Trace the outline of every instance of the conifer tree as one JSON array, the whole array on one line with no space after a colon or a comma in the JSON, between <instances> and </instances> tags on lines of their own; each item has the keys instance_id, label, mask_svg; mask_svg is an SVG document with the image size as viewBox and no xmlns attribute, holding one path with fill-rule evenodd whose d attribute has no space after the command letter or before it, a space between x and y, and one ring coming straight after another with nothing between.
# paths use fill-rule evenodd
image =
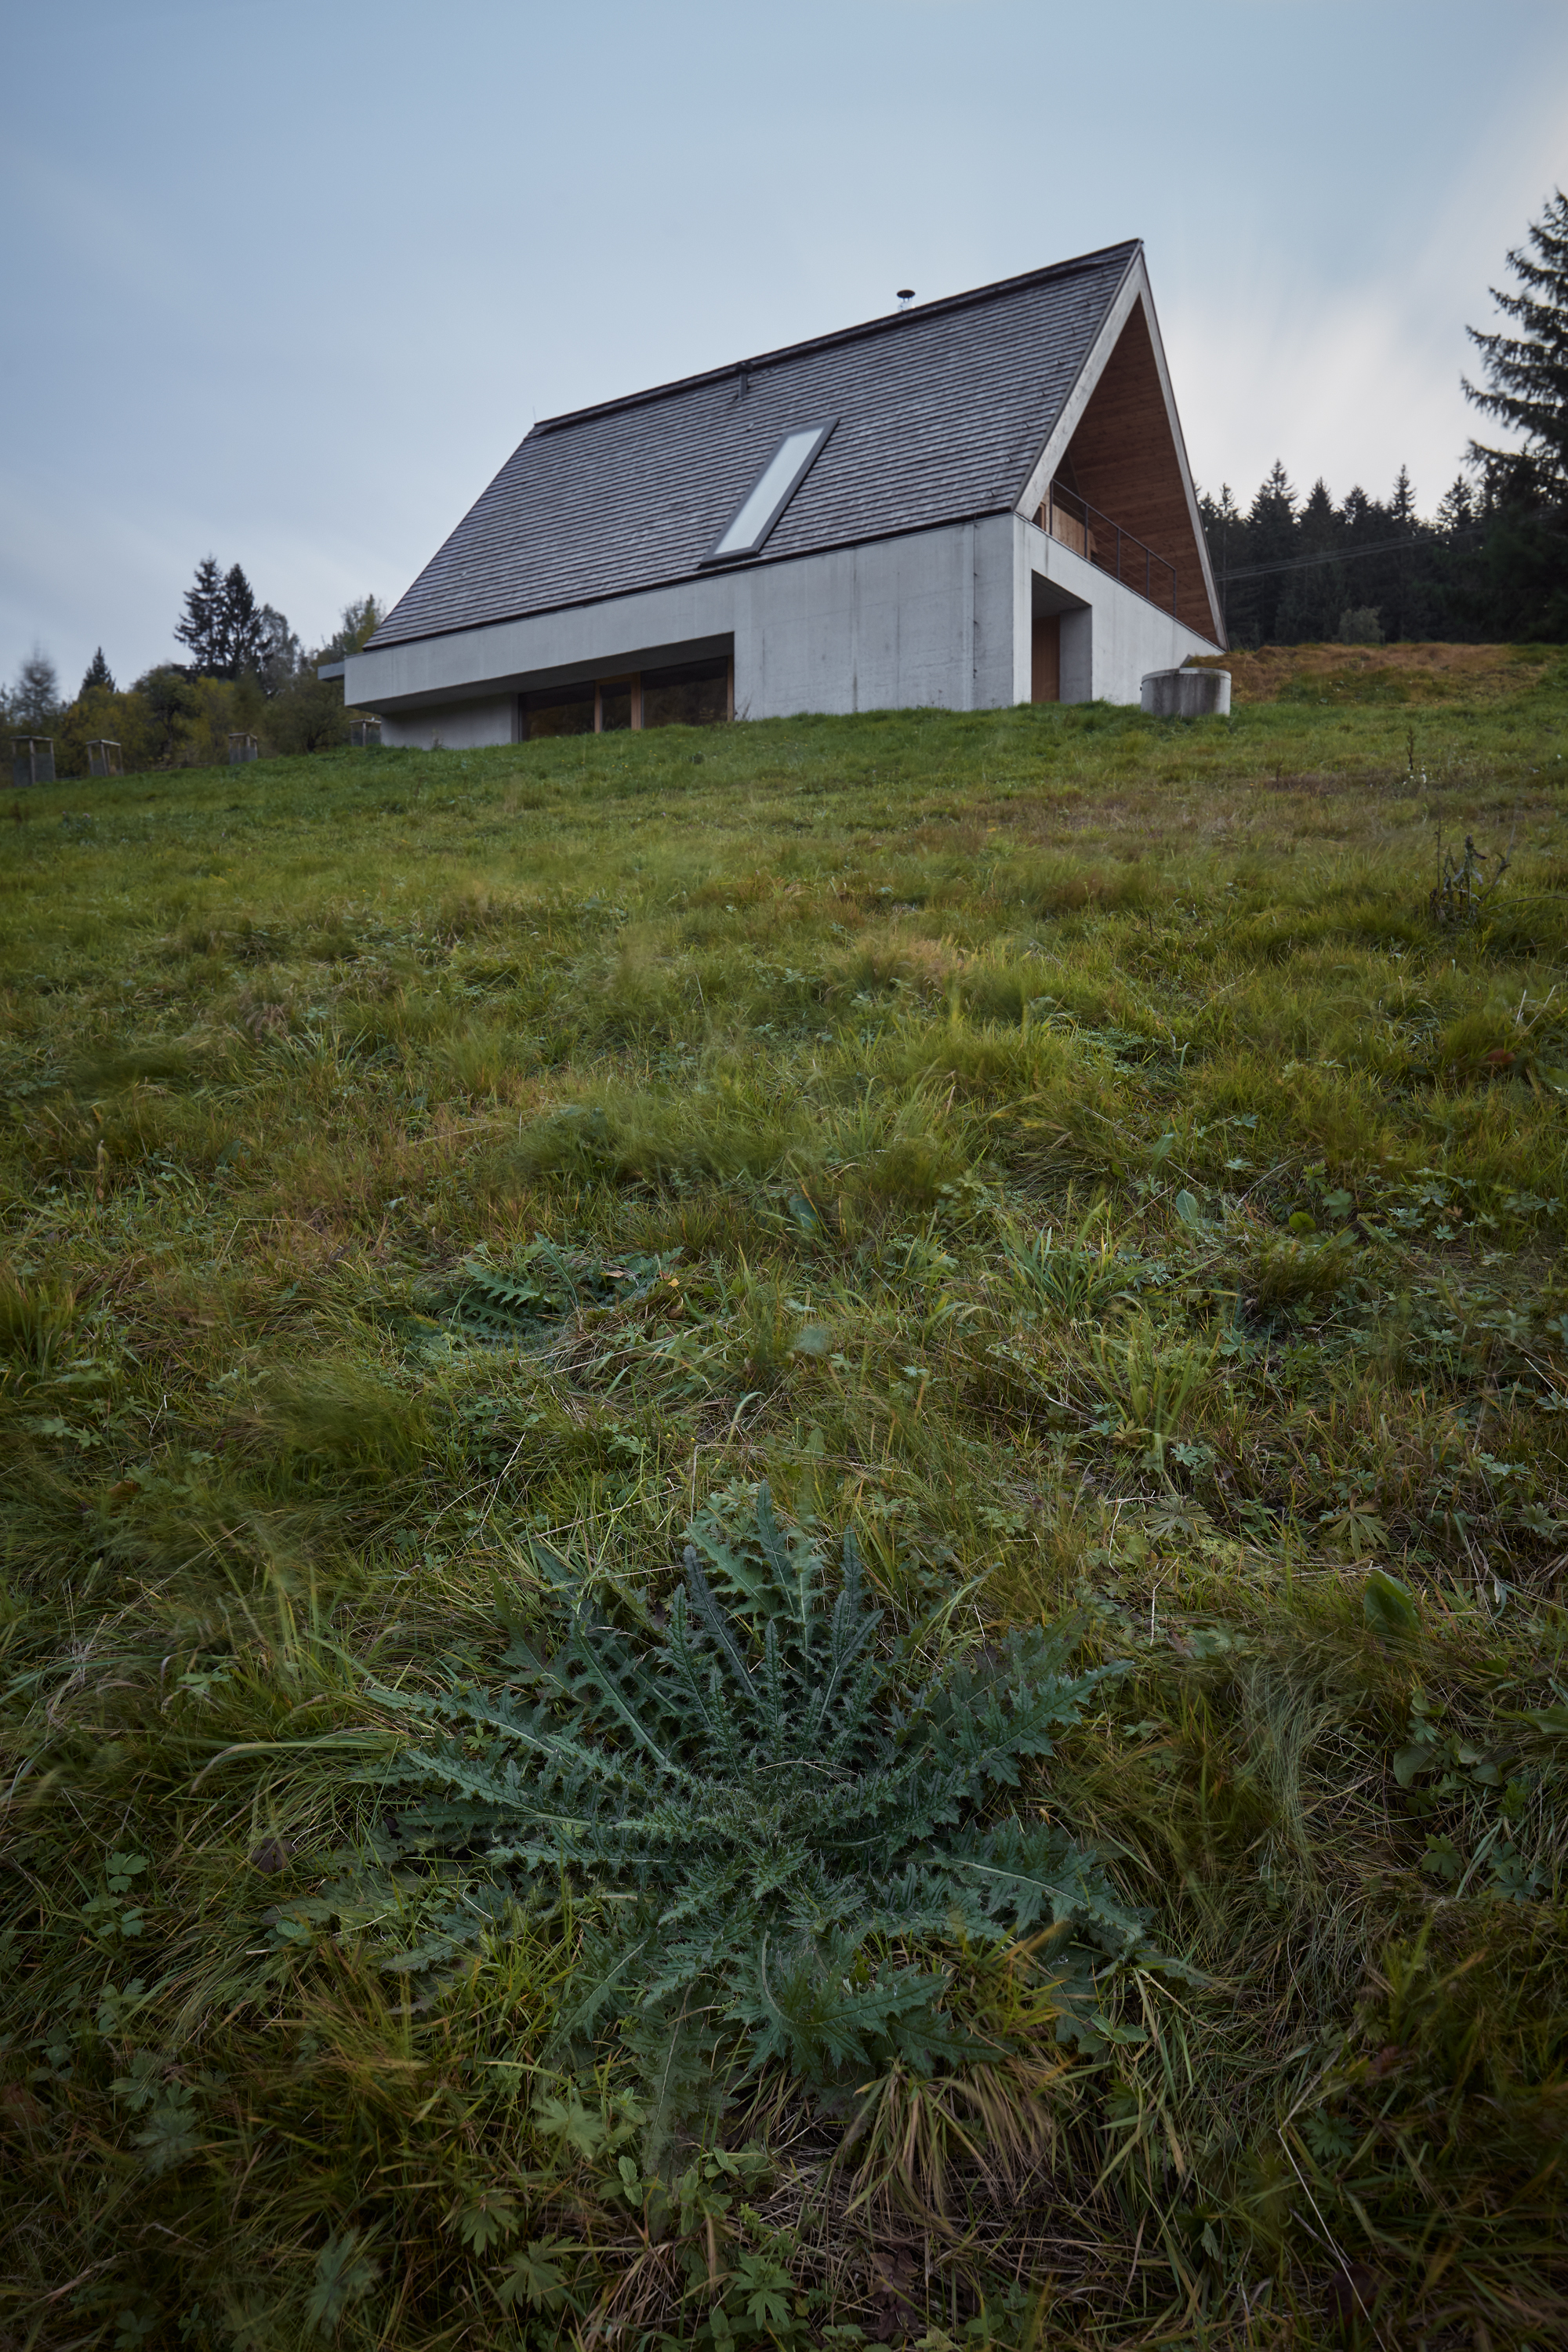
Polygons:
<instances>
[{"instance_id":1,"label":"conifer tree","mask_svg":"<svg viewBox=\"0 0 1568 2352\"><path fill-rule=\"evenodd\" d=\"M1228 483L1223 483L1217 500L1205 493L1200 497L1200 509L1211 559L1218 573L1227 572L1232 563L1245 561L1247 522Z\"/></svg>"},{"instance_id":2,"label":"conifer tree","mask_svg":"<svg viewBox=\"0 0 1568 2352\"><path fill-rule=\"evenodd\" d=\"M1248 560L1263 565L1285 562L1298 552L1296 494L1279 458L1256 494L1248 517ZM1253 627L1257 643L1267 643L1276 638L1279 611L1284 595L1281 576L1269 573L1256 583Z\"/></svg>"},{"instance_id":3,"label":"conifer tree","mask_svg":"<svg viewBox=\"0 0 1568 2352\"><path fill-rule=\"evenodd\" d=\"M102 648L99 646L84 675L79 692L78 700L97 690L115 691L115 682L105 658Z\"/></svg>"},{"instance_id":4,"label":"conifer tree","mask_svg":"<svg viewBox=\"0 0 1568 2352\"><path fill-rule=\"evenodd\" d=\"M1277 458L1268 476L1256 493L1249 520L1253 524L1267 523L1272 526L1282 522L1293 528L1296 518L1296 493L1287 476L1282 461Z\"/></svg>"},{"instance_id":5,"label":"conifer tree","mask_svg":"<svg viewBox=\"0 0 1568 2352\"><path fill-rule=\"evenodd\" d=\"M1319 640L1335 635L1348 597L1342 566L1321 560L1296 573L1286 575L1275 630L1282 641ZM1301 509L1296 538L1300 554L1322 559L1337 551L1342 542L1342 522L1324 478L1318 477Z\"/></svg>"},{"instance_id":6,"label":"conifer tree","mask_svg":"<svg viewBox=\"0 0 1568 2352\"><path fill-rule=\"evenodd\" d=\"M1465 528L1473 520L1476 510L1474 494L1467 478L1461 474L1455 480L1439 502L1436 512L1436 520L1440 528L1446 530L1454 530Z\"/></svg>"},{"instance_id":7,"label":"conifer tree","mask_svg":"<svg viewBox=\"0 0 1568 2352\"><path fill-rule=\"evenodd\" d=\"M244 570L237 562L232 566L223 581L217 615L217 674L232 680L260 670L268 627Z\"/></svg>"},{"instance_id":8,"label":"conifer tree","mask_svg":"<svg viewBox=\"0 0 1568 2352\"><path fill-rule=\"evenodd\" d=\"M1232 566L1245 564L1247 554L1247 523L1228 483L1223 483L1217 501L1205 492L1200 499L1200 510L1209 554L1220 595L1222 613L1228 630L1230 595L1228 575Z\"/></svg>"},{"instance_id":9,"label":"conifer tree","mask_svg":"<svg viewBox=\"0 0 1568 2352\"><path fill-rule=\"evenodd\" d=\"M1366 552L1381 546L1392 536L1388 509L1356 483L1347 494L1342 507L1343 543L1347 558L1353 559L1347 566L1347 604L1361 611L1381 608L1389 596L1385 559Z\"/></svg>"},{"instance_id":10,"label":"conifer tree","mask_svg":"<svg viewBox=\"0 0 1568 2352\"><path fill-rule=\"evenodd\" d=\"M1399 640L1410 634L1412 598L1409 561L1402 549L1384 562L1374 584L1384 597L1391 617L1386 635ZM1387 509L1394 535L1414 540L1418 530L1415 494L1406 465L1401 465Z\"/></svg>"},{"instance_id":11,"label":"conifer tree","mask_svg":"<svg viewBox=\"0 0 1568 2352\"><path fill-rule=\"evenodd\" d=\"M1485 414L1525 436L1522 452L1471 442L1469 457L1489 476L1518 488L1542 490L1554 499L1568 493L1568 198L1556 189L1541 220L1529 225L1527 245L1510 250L1506 260L1520 286L1517 293L1490 289L1494 301L1518 331L1484 333L1470 327L1466 331L1481 355L1485 389L1462 380L1467 397Z\"/></svg>"},{"instance_id":12,"label":"conifer tree","mask_svg":"<svg viewBox=\"0 0 1568 2352\"><path fill-rule=\"evenodd\" d=\"M223 611L225 583L216 558L210 554L198 563L192 586L185 591L184 616L175 628L174 636L191 650L193 669L199 675L213 676L220 674L223 661Z\"/></svg>"},{"instance_id":13,"label":"conifer tree","mask_svg":"<svg viewBox=\"0 0 1568 2352\"><path fill-rule=\"evenodd\" d=\"M1349 532L1365 538L1374 536L1381 521L1378 508L1364 488L1358 484L1352 486L1347 495L1342 511L1346 528Z\"/></svg>"}]
</instances>

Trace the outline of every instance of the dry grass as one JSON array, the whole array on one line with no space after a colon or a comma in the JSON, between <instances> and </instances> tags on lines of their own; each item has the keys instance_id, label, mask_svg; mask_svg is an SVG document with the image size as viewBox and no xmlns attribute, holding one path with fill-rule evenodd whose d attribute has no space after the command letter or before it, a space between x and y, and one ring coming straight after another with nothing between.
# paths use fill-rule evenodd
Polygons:
<instances>
[{"instance_id":1,"label":"dry grass","mask_svg":"<svg viewBox=\"0 0 1568 2352\"><path fill-rule=\"evenodd\" d=\"M1201 661L1195 666L1229 669L1235 703L1259 704L1289 698L1491 703L1540 684L1543 669L1557 667L1556 649L1485 645L1402 642L1378 646L1308 644L1237 651Z\"/></svg>"}]
</instances>

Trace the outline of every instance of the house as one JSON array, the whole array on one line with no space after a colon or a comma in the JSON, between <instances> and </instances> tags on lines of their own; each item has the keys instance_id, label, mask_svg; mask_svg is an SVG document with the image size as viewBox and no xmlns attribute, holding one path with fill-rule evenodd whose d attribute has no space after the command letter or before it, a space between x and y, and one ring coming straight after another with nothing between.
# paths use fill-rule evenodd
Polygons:
<instances>
[{"instance_id":1,"label":"house","mask_svg":"<svg viewBox=\"0 0 1568 2352\"><path fill-rule=\"evenodd\" d=\"M347 702L382 714L385 742L459 747L663 723L917 706L975 710L1032 700L1136 702L1142 675L1222 649L1223 625L1140 242L1131 242L537 424L344 673Z\"/></svg>"}]
</instances>

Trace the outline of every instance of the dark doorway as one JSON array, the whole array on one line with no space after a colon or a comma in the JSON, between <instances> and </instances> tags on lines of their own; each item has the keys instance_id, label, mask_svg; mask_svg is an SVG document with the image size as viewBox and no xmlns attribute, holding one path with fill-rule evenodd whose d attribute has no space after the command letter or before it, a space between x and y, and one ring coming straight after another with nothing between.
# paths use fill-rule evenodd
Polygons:
<instances>
[{"instance_id":1,"label":"dark doorway","mask_svg":"<svg viewBox=\"0 0 1568 2352\"><path fill-rule=\"evenodd\" d=\"M1031 664L1031 700L1036 703L1060 701L1060 615L1053 614L1034 616L1032 623Z\"/></svg>"}]
</instances>

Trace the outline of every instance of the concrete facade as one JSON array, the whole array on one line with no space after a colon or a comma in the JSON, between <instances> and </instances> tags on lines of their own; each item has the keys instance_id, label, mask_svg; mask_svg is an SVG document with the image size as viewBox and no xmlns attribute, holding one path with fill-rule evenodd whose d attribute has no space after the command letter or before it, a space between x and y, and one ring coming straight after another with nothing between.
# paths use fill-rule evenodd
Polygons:
<instances>
[{"instance_id":1,"label":"concrete facade","mask_svg":"<svg viewBox=\"0 0 1568 2352\"><path fill-rule=\"evenodd\" d=\"M1065 703L1099 699L1129 705L1140 702L1142 676L1152 669L1178 667L1191 656L1214 655L1220 648L1029 521L1014 517L1014 691L1007 700L1030 699L1031 622L1037 614L1056 613L1061 615L1060 699Z\"/></svg>"},{"instance_id":2,"label":"concrete facade","mask_svg":"<svg viewBox=\"0 0 1568 2352\"><path fill-rule=\"evenodd\" d=\"M519 695L559 684L732 654L737 719L903 708L992 709L1031 699L1031 622L1037 614L1061 614L1061 700L1137 703L1143 675L1217 647L1015 512L784 561L767 562L589 604L374 648L346 659L345 701L382 715L386 743L466 748L515 740Z\"/></svg>"}]
</instances>

